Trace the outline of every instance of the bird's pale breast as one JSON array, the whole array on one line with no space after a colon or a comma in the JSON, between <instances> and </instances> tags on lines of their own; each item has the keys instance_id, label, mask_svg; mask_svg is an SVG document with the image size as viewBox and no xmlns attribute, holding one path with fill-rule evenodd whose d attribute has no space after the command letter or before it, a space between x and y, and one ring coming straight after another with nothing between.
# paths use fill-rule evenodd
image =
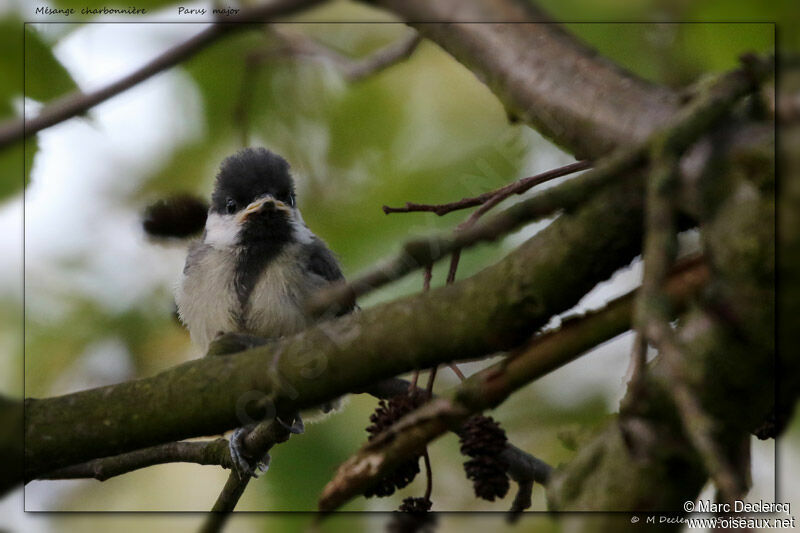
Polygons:
<instances>
[{"instance_id":1,"label":"bird's pale breast","mask_svg":"<svg viewBox=\"0 0 800 533\"><path fill-rule=\"evenodd\" d=\"M321 284L322 280L310 285L298 257L301 249L296 245L290 245L266 265L257 283L244 304L240 302L233 287L236 265L236 255L227 250L220 250L199 242L190 252L191 264L184 272L176 292L176 300L180 317L189 330L192 340L205 352L211 342L220 332L232 332L247 333L268 338L276 338L297 332L308 324L301 307L310 290Z\"/></svg>"}]
</instances>

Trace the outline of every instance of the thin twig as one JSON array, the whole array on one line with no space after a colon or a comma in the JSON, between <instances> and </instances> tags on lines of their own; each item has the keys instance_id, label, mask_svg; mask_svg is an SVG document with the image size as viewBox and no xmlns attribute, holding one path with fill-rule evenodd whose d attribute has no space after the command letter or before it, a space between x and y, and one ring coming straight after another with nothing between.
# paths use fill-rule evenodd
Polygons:
<instances>
[{"instance_id":1,"label":"thin twig","mask_svg":"<svg viewBox=\"0 0 800 533\"><path fill-rule=\"evenodd\" d=\"M351 82L356 82L367 78L409 58L417 48L421 41L420 37L415 31L414 33L377 51L371 55L361 60L351 61L349 66L345 72L346 78Z\"/></svg>"},{"instance_id":2,"label":"thin twig","mask_svg":"<svg viewBox=\"0 0 800 533\"><path fill-rule=\"evenodd\" d=\"M469 247L480 242L492 241L528 223L553 214L558 211L573 209L615 179L624 179L625 172L639 166L646 158L646 143L632 149L616 152L596 165L578 180L572 180L546 190L532 197L517 203L490 218L485 219L469 228L406 242L397 256L375 269L347 283L338 284L322 290L308 301L309 311L313 314L324 314L337 307L350 305L360 296L398 279L415 270L433 263L457 250Z\"/></svg>"},{"instance_id":3,"label":"thin twig","mask_svg":"<svg viewBox=\"0 0 800 533\"><path fill-rule=\"evenodd\" d=\"M430 458L427 450L427 448L423 454L423 458L426 472L426 489L424 498L429 501L431 497L432 493L433 484L432 483L432 471Z\"/></svg>"},{"instance_id":4,"label":"thin twig","mask_svg":"<svg viewBox=\"0 0 800 533\"><path fill-rule=\"evenodd\" d=\"M283 42L283 47L278 51L286 55L290 55L298 57L306 57L327 61L333 64L340 70L347 81L356 82L378 73L410 57L421 41L420 36L415 32L392 43L361 59L352 59L320 43L314 39L297 32L275 28L275 34L279 36Z\"/></svg>"},{"instance_id":5,"label":"thin twig","mask_svg":"<svg viewBox=\"0 0 800 533\"><path fill-rule=\"evenodd\" d=\"M521 194L538 184L591 167L590 161L580 161L566 166L550 170L535 176L529 177L508 185L488 194L475 198L484 198L483 204L464 221L456 228L462 231L471 227L487 212L513 194ZM455 280L462 250L458 249L452 253L447 279L447 284L452 284ZM386 205L383 210L388 213Z\"/></svg>"},{"instance_id":6,"label":"thin twig","mask_svg":"<svg viewBox=\"0 0 800 533\"><path fill-rule=\"evenodd\" d=\"M438 366L434 366L430 371L429 377L426 389L426 397L430 399L433 395L433 387L436 376L438 370Z\"/></svg>"},{"instance_id":7,"label":"thin twig","mask_svg":"<svg viewBox=\"0 0 800 533\"><path fill-rule=\"evenodd\" d=\"M409 393L417 388L418 381L420 373L420 371L416 369L413 373L412 378L409 385Z\"/></svg>"},{"instance_id":8,"label":"thin twig","mask_svg":"<svg viewBox=\"0 0 800 533\"><path fill-rule=\"evenodd\" d=\"M232 463L228 447L228 441L222 437L211 441L179 441L149 447L118 455L96 459L54 470L43 475L37 479L72 479L91 478L101 481L133 471L155 465L179 462L195 463L201 465L219 465L225 468L232 468Z\"/></svg>"},{"instance_id":9,"label":"thin twig","mask_svg":"<svg viewBox=\"0 0 800 533\"><path fill-rule=\"evenodd\" d=\"M249 146L250 131L249 111L251 104L256 78L263 64L272 59L288 56L297 57L307 57L329 61L339 69L347 81L353 83L378 73L410 57L421 41L419 35L415 32L361 59L351 59L301 33L272 26L271 33L280 39L281 44L277 46L273 45L263 50L257 50L248 54L245 60L246 65L237 102L234 111L234 122L239 130L242 146Z\"/></svg>"},{"instance_id":10,"label":"thin twig","mask_svg":"<svg viewBox=\"0 0 800 533\"><path fill-rule=\"evenodd\" d=\"M448 365L450 369L454 372L461 381L464 381L466 378L462 371L460 369L457 364L453 363L452 363Z\"/></svg>"},{"instance_id":11,"label":"thin twig","mask_svg":"<svg viewBox=\"0 0 800 533\"><path fill-rule=\"evenodd\" d=\"M657 325L651 323L648 327L652 340L664 358L665 366L671 377L669 391L674 401L683 426L691 443L702 459L705 466L723 500L729 503L743 496L746 484L731 463L716 438L716 423L706 412L696 394L689 385L683 360L683 352L668 323Z\"/></svg>"},{"instance_id":12,"label":"thin twig","mask_svg":"<svg viewBox=\"0 0 800 533\"><path fill-rule=\"evenodd\" d=\"M427 446L422 454L424 462L426 474L426 489L424 497L429 503L432 492L432 471L430 459ZM423 292L427 292L430 290L432 275L432 265L428 265L424 271L423 278ZM433 385L436 373L437 367L433 367L430 372L426 393L426 397L429 401L433 394ZM419 371L415 371L413 382L408 392L415 392L419 375Z\"/></svg>"},{"instance_id":13,"label":"thin twig","mask_svg":"<svg viewBox=\"0 0 800 533\"><path fill-rule=\"evenodd\" d=\"M521 517L521 513L530 508L532 504L532 493L534 482L546 485L552 471L552 467L543 461L515 447L507 445L505 449L500 453L500 458L508 467L508 474L518 485L518 490L506 519L513 524Z\"/></svg>"},{"instance_id":14,"label":"thin twig","mask_svg":"<svg viewBox=\"0 0 800 533\"><path fill-rule=\"evenodd\" d=\"M481 216L498 204L514 194L521 194L533 187L546 182L569 174L587 169L591 167L591 161L579 161L559 168L550 170L536 176L522 179L517 183L500 190L491 198L474 212L470 216L464 223L465 227L469 227L475 223Z\"/></svg>"},{"instance_id":15,"label":"thin twig","mask_svg":"<svg viewBox=\"0 0 800 533\"><path fill-rule=\"evenodd\" d=\"M220 511L213 509L208 514L200 529L200 533L218 533L222 530L236 504L243 494L249 482L249 478L241 478L235 473L231 473L228 478L214 505L214 509L219 505L228 507L228 502L232 502L232 506L230 510Z\"/></svg>"},{"instance_id":16,"label":"thin twig","mask_svg":"<svg viewBox=\"0 0 800 533\"><path fill-rule=\"evenodd\" d=\"M491 200L500 197L493 205L484 210L484 212L503 200L514 194L522 194L538 184L582 170L590 168L592 163L588 161L579 161L564 166L549 170L531 177L527 177L495 190L484 193L477 196L464 198L458 201L442 204L422 204L407 202L404 207L392 207L385 205L382 208L385 214L415 212L433 212L440 217L454 211L485 204Z\"/></svg>"},{"instance_id":17,"label":"thin twig","mask_svg":"<svg viewBox=\"0 0 800 533\"><path fill-rule=\"evenodd\" d=\"M669 323L672 316L668 300L662 288L677 251L677 230L675 198L679 178L678 164L681 151L658 155L648 184L645 246L643 255L645 267L641 291L638 298L639 330L643 338L635 348L640 352L642 342L647 338L659 351L671 377L668 389L672 396L682 423L690 441L701 457L718 490L729 502L742 495L743 487L738 481L734 470L716 440L713 420L706 414L697 397L688 384L683 352ZM656 149L663 150L668 144L659 144ZM644 356L636 354L637 359Z\"/></svg>"},{"instance_id":18,"label":"thin twig","mask_svg":"<svg viewBox=\"0 0 800 533\"><path fill-rule=\"evenodd\" d=\"M18 119L10 120L0 124L0 148L71 118L85 113L93 107L159 73L191 57L201 50L226 35L249 27L246 22L265 22L275 17L302 9L321 2L318 0L275 0L249 9L243 9L241 13L222 22L214 23L185 41L173 47L138 69L122 78L96 90L86 93L75 91L47 105L36 116L26 120Z\"/></svg>"},{"instance_id":19,"label":"thin twig","mask_svg":"<svg viewBox=\"0 0 800 533\"><path fill-rule=\"evenodd\" d=\"M452 284L455 280L460 259L461 254L461 250L459 249L452 252L451 261L448 269L448 273L446 281L446 284Z\"/></svg>"},{"instance_id":20,"label":"thin twig","mask_svg":"<svg viewBox=\"0 0 800 533\"><path fill-rule=\"evenodd\" d=\"M628 405L635 405L643 399L645 392L645 371L647 356L647 341L644 335L640 332L636 331L630 358L630 374L628 387L630 392L630 396L626 396L625 403ZM624 416L626 409L621 409L620 414Z\"/></svg>"}]
</instances>

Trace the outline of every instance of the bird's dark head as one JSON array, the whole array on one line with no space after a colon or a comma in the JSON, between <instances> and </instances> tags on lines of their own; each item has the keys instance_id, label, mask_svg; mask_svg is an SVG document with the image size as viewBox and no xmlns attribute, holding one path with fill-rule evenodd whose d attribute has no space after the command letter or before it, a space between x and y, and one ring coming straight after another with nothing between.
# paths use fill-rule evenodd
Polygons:
<instances>
[{"instance_id":1,"label":"bird's dark head","mask_svg":"<svg viewBox=\"0 0 800 533\"><path fill-rule=\"evenodd\" d=\"M206 242L219 247L261 245L267 246L283 244L298 238L298 232L302 232L305 227L296 206L293 180L289 172L289 165L285 159L263 148L247 148L225 159L217 176L206 226Z\"/></svg>"}]
</instances>

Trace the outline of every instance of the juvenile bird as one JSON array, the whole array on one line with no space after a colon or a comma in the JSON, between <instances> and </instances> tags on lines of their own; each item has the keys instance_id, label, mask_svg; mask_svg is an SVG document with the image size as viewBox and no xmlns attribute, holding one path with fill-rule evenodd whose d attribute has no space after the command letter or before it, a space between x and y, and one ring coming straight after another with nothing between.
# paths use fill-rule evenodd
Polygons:
<instances>
[{"instance_id":1,"label":"juvenile bird","mask_svg":"<svg viewBox=\"0 0 800 533\"><path fill-rule=\"evenodd\" d=\"M305 304L311 294L329 284L343 279L340 266L326 244L307 228L297 207L294 185L286 160L264 148L248 148L224 160L217 176L202 237L191 245L176 293L179 316L188 329L193 342L205 353L214 339L225 333L235 333L273 339L296 333L315 321L305 310ZM231 439L231 453L241 469L253 475L253 471L242 457L240 428ZM295 431L302 431L302 422L297 414L296 419ZM353 306L338 313L352 312Z\"/></svg>"}]
</instances>

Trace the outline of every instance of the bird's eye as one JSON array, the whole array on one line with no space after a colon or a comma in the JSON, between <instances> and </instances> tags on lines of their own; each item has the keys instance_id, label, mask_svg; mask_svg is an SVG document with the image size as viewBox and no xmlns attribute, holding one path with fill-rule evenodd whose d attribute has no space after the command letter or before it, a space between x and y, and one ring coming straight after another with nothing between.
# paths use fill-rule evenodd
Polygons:
<instances>
[{"instance_id":1,"label":"bird's eye","mask_svg":"<svg viewBox=\"0 0 800 533\"><path fill-rule=\"evenodd\" d=\"M290 194L288 198L288 205L293 208L295 207L295 196L294 194Z\"/></svg>"},{"instance_id":2,"label":"bird's eye","mask_svg":"<svg viewBox=\"0 0 800 533\"><path fill-rule=\"evenodd\" d=\"M228 214L232 214L236 212L237 206L236 202L232 198L228 198L226 202L226 211Z\"/></svg>"}]
</instances>

